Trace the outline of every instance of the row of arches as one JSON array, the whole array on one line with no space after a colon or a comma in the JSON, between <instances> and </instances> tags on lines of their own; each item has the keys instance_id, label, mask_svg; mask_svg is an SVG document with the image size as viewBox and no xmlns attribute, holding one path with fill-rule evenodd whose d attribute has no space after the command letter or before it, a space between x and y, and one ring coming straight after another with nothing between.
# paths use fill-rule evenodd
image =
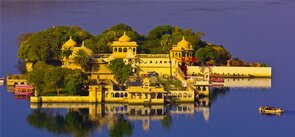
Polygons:
<instances>
[{"instance_id":1,"label":"row of arches","mask_svg":"<svg viewBox=\"0 0 295 137\"><path fill-rule=\"evenodd\" d=\"M171 97L184 98L192 98L193 96L193 94L191 93L187 93L183 92L185 93L177 92L179 93L174 93L170 94L173 96Z\"/></svg>"},{"instance_id":2,"label":"row of arches","mask_svg":"<svg viewBox=\"0 0 295 137\"><path fill-rule=\"evenodd\" d=\"M172 57L192 57L192 52L183 53L181 52L172 52Z\"/></svg>"},{"instance_id":3,"label":"row of arches","mask_svg":"<svg viewBox=\"0 0 295 137\"><path fill-rule=\"evenodd\" d=\"M119 47L121 48L119 48L115 47L113 52L127 52L127 49L126 47L124 48ZM132 49L133 52L136 52L136 48L128 48L128 49Z\"/></svg>"}]
</instances>

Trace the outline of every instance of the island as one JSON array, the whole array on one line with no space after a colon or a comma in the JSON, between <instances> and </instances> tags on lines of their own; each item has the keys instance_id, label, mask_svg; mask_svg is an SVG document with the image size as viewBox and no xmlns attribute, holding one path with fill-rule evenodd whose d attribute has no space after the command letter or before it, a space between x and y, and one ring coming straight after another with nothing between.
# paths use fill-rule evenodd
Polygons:
<instances>
[{"instance_id":1,"label":"island","mask_svg":"<svg viewBox=\"0 0 295 137\"><path fill-rule=\"evenodd\" d=\"M209 96L209 86L211 86L216 82L224 82L223 78L236 78L271 77L271 67L267 67L267 63L248 63L236 57L232 58L229 52L223 46L205 42L200 39L206 35L202 32L194 32L190 29L182 29L168 25L158 26L150 31L146 37L145 34L140 35L129 26L121 23L112 27L108 30L103 31L102 35L94 36L86 31L76 26L69 27L65 26L56 26L40 32L21 34L16 41L19 46L18 57L23 60L18 63L17 68L23 74L19 75L7 75L7 85L33 85L34 90L34 95L29 97L32 103L44 102L71 102L90 103L110 102L134 104L159 104L179 102L194 102L203 97ZM31 92L32 86L23 86L20 88L29 87ZM29 92L25 88L22 92ZM220 87L226 90L227 87Z\"/></svg>"}]
</instances>

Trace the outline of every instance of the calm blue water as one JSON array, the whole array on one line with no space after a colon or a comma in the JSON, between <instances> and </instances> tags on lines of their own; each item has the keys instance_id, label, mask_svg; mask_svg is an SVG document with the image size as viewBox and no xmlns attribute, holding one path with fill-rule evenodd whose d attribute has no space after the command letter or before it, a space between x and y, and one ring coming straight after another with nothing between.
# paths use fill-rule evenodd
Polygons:
<instances>
[{"instance_id":1,"label":"calm blue water","mask_svg":"<svg viewBox=\"0 0 295 137\"><path fill-rule=\"evenodd\" d=\"M209 120L205 121L202 113L195 110L192 115L184 114L172 115L172 123L169 130L163 128L160 120L151 120L148 133L142 129L142 120L133 120L129 119L134 128L132 130L132 136L253 136L294 136L295 110L294 75L293 71L294 65L295 23L295 0L244 1L238 2L211 1L207 2L201 1L196 2L186 1L173 2L169 1L159 2L127 2L117 1L111 2L77 1L73 2L45 1L24 2L18 1L1 1L1 32L0 77L6 77L7 72L13 74L18 73L14 66L17 62L17 47L14 42L19 34L27 32L35 32L59 25L78 26L96 35L118 23L126 23L139 33L148 34L148 31L158 25L167 25L178 26L183 29L190 28L195 31L203 31L207 35L202 39L208 42L224 45L232 54L248 62L267 62L273 69L270 89L254 88L233 88L224 95L218 95L217 99L213 101L209 110L210 114ZM1 129L1 136L5 137L26 136L54 136L57 135L45 128L36 128L26 122L26 118L33 113L28 100L15 100L13 94L7 92L6 87L0 87L1 105L1 119L0 123ZM285 108L285 113L281 116L266 116L259 114L257 110L260 105L272 105ZM99 131L97 125L89 133L94 136L109 136L109 130L107 125L103 125ZM60 108L60 112L64 114L69 110ZM59 134L66 137L74 134ZM57 109L52 109L54 115ZM41 111L50 111L45 108ZM129 116L124 116L126 121Z\"/></svg>"}]
</instances>

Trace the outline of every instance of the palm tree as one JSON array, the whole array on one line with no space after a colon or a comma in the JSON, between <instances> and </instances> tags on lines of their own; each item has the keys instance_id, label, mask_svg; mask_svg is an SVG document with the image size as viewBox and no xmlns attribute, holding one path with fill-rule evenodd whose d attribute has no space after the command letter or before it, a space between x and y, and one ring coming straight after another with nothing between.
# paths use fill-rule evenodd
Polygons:
<instances>
[{"instance_id":1,"label":"palm tree","mask_svg":"<svg viewBox=\"0 0 295 137\"><path fill-rule=\"evenodd\" d=\"M75 57L73 58L75 63L80 64L82 66L88 65L86 64L88 63L90 59L86 51L82 49L79 49L79 50L75 52Z\"/></svg>"},{"instance_id":2,"label":"palm tree","mask_svg":"<svg viewBox=\"0 0 295 137\"><path fill-rule=\"evenodd\" d=\"M62 58L67 58L65 59L69 62L69 56L72 55L73 50L71 50L71 47L66 48L65 46L62 51ZM69 64L69 63L67 63L67 68Z\"/></svg>"},{"instance_id":3,"label":"palm tree","mask_svg":"<svg viewBox=\"0 0 295 137\"><path fill-rule=\"evenodd\" d=\"M195 34L197 38L198 36L199 40L201 37L205 37L205 33L203 32L199 32L198 30Z\"/></svg>"},{"instance_id":4,"label":"palm tree","mask_svg":"<svg viewBox=\"0 0 295 137\"><path fill-rule=\"evenodd\" d=\"M172 47L172 42L170 38L171 36L170 34L166 34L162 36L162 39L160 43L162 47L163 50L169 54L170 66L170 76L172 80L172 64L171 60L170 51Z\"/></svg>"}]
</instances>

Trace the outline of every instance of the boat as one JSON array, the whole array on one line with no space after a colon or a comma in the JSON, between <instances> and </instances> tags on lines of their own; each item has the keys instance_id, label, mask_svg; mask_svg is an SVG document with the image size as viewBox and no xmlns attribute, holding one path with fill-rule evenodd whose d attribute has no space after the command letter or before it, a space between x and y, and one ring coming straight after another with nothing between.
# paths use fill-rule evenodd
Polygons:
<instances>
[{"instance_id":1,"label":"boat","mask_svg":"<svg viewBox=\"0 0 295 137\"><path fill-rule=\"evenodd\" d=\"M33 92L34 87L31 85L15 85L14 90L14 95L17 96L31 96Z\"/></svg>"},{"instance_id":2,"label":"boat","mask_svg":"<svg viewBox=\"0 0 295 137\"><path fill-rule=\"evenodd\" d=\"M209 81L210 80L212 82L223 83L224 81L224 75L210 75Z\"/></svg>"},{"instance_id":3,"label":"boat","mask_svg":"<svg viewBox=\"0 0 295 137\"><path fill-rule=\"evenodd\" d=\"M5 84L5 78L0 78L0 86L4 86Z\"/></svg>"},{"instance_id":4,"label":"boat","mask_svg":"<svg viewBox=\"0 0 295 137\"><path fill-rule=\"evenodd\" d=\"M268 113L282 113L285 111L281 108L275 108L272 106L262 106L260 107L259 108L259 112Z\"/></svg>"}]
</instances>

